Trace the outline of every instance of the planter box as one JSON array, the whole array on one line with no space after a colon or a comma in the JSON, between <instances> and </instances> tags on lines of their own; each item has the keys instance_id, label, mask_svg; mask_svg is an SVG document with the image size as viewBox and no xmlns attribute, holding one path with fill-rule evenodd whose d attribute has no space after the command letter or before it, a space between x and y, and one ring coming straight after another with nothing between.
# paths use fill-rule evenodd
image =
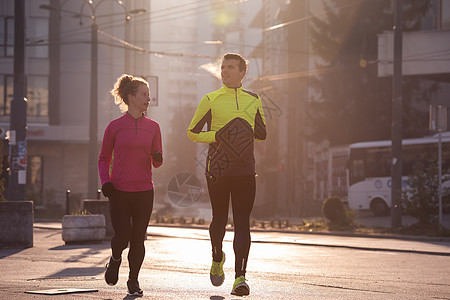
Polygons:
<instances>
[{"instance_id":1,"label":"planter box","mask_svg":"<svg viewBox=\"0 0 450 300\"><path fill-rule=\"evenodd\" d=\"M99 213L95 215L65 215L62 220L62 237L63 241L67 244L81 243L96 242L100 242L104 240L105 236L105 217Z\"/></svg>"},{"instance_id":2,"label":"planter box","mask_svg":"<svg viewBox=\"0 0 450 300\"><path fill-rule=\"evenodd\" d=\"M33 211L33 201L6 201L4 202L0 202L0 248L24 248L33 247L33 224L34 220Z\"/></svg>"},{"instance_id":3,"label":"planter box","mask_svg":"<svg viewBox=\"0 0 450 300\"><path fill-rule=\"evenodd\" d=\"M114 235L114 231L112 226L110 214L110 205L109 200L85 199L81 202L83 203L82 210L86 210L88 212L92 214L100 214L104 215L106 224L106 234L105 238L106 240L110 240L113 236Z\"/></svg>"},{"instance_id":4,"label":"planter box","mask_svg":"<svg viewBox=\"0 0 450 300\"><path fill-rule=\"evenodd\" d=\"M114 230L111 222L110 209L110 205L109 200L102 200L84 199L83 201L83 205L82 210L84 211L85 210L90 213L95 214L100 214L104 215L106 223L106 231L105 240L111 240L111 239L114 235ZM145 240L147 240L147 231L145 234Z\"/></svg>"}]
</instances>

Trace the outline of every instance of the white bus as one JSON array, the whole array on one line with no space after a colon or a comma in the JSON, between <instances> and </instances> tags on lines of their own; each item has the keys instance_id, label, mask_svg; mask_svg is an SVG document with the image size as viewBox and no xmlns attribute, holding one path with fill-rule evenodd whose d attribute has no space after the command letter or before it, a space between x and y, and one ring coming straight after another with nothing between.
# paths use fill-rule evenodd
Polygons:
<instances>
[{"instance_id":1,"label":"white bus","mask_svg":"<svg viewBox=\"0 0 450 300\"><path fill-rule=\"evenodd\" d=\"M357 210L366 210L370 209L376 215L387 215L390 213L391 199L391 163L392 159L391 140L385 141L363 142L349 145L348 180L348 202L350 209ZM402 187L405 188L408 175L412 174L413 169L416 162L425 162L433 160L437 163L438 151L438 135L412 139L404 139L402 142ZM450 167L450 133L446 132L442 134L442 168L443 172Z\"/></svg>"}]
</instances>

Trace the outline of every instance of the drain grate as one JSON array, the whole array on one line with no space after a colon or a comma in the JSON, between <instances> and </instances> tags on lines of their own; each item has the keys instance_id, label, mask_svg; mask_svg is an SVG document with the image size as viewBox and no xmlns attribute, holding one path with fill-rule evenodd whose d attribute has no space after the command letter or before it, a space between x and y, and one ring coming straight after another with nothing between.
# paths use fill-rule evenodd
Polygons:
<instances>
[{"instance_id":1,"label":"drain grate","mask_svg":"<svg viewBox=\"0 0 450 300\"><path fill-rule=\"evenodd\" d=\"M29 294L33 294L52 295L56 295L67 294L78 293L97 292L99 291L96 289L48 289L50 290L32 291L26 291L25 293Z\"/></svg>"}]
</instances>

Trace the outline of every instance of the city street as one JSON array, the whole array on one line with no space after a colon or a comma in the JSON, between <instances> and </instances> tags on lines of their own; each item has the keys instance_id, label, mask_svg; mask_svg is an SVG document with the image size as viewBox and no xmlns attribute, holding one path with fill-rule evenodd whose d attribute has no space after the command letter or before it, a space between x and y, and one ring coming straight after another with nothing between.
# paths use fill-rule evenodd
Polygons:
<instances>
[{"instance_id":1,"label":"city street","mask_svg":"<svg viewBox=\"0 0 450 300\"><path fill-rule=\"evenodd\" d=\"M401 239L273 232L252 232L253 241L248 266L247 279L252 293L245 299L450 299L450 239L405 240ZM0 299L132 299L126 293L126 285L128 265L125 258L122 265L118 284L111 288L103 282L103 272L110 255L109 243L82 245L65 245L61 238L61 223L35 223L34 238L34 247L20 250L0 249ZM230 295L233 279L234 258L232 248L232 232L227 232L224 244L227 259L225 266L226 279L222 287L213 287L209 282L210 248L207 229L200 229L150 226L148 230L148 239L146 243L146 256L140 276L141 287L144 291L144 299L241 299ZM52 289L93 289L97 291L53 296L24 293L28 291L42 291Z\"/></svg>"}]
</instances>

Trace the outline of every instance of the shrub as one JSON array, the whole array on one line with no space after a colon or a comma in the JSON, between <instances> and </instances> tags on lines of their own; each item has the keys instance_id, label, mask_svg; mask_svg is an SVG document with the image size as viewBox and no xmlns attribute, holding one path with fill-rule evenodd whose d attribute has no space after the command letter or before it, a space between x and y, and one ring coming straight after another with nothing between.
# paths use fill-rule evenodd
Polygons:
<instances>
[{"instance_id":1,"label":"shrub","mask_svg":"<svg viewBox=\"0 0 450 300\"><path fill-rule=\"evenodd\" d=\"M344 225L348 224L348 222L345 210L340 197L336 196L332 196L327 198L324 202L322 206L322 212L325 218L327 218L330 222L335 224Z\"/></svg>"},{"instance_id":2,"label":"shrub","mask_svg":"<svg viewBox=\"0 0 450 300\"><path fill-rule=\"evenodd\" d=\"M402 192L402 204L405 214L409 215L417 219L419 224L433 224L438 222L439 191L438 164L434 161L430 161L427 163L421 162L417 162L414 166L412 175L407 179L408 188ZM442 193L443 203L449 197L449 188L443 188ZM442 181L449 180L448 175L443 175ZM444 174L448 172L443 172Z\"/></svg>"}]
</instances>

